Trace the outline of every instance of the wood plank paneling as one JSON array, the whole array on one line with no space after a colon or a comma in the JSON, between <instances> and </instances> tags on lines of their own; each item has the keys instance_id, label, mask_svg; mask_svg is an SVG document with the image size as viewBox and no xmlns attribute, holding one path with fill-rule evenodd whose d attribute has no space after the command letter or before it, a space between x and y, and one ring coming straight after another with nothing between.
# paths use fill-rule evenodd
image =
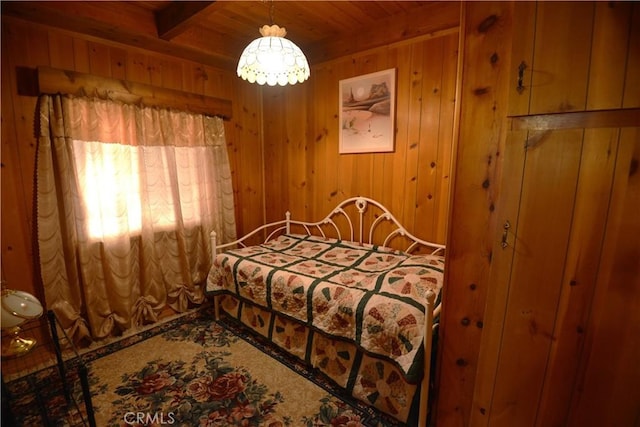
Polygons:
<instances>
[{"instance_id":1,"label":"wood plank paneling","mask_svg":"<svg viewBox=\"0 0 640 427\"><path fill-rule=\"evenodd\" d=\"M511 276L511 266L514 256L515 236L514 231L518 226L518 214L520 194L522 190L523 173L525 158L524 144L528 136L526 131L512 131L507 134L505 146L501 157L510 160L502 163L502 179L509 184L500 189L500 196L496 208L499 218L498 239L494 240L489 281L493 285L487 290L485 311L483 319L483 335L479 351L476 380L472 406L468 425L479 426L489 426L489 418L502 339L502 332L509 293L508 287L501 285L509 283ZM530 134L533 139L539 136Z\"/></svg>"},{"instance_id":2,"label":"wood plank paneling","mask_svg":"<svg viewBox=\"0 0 640 427\"><path fill-rule=\"evenodd\" d=\"M630 32L633 2L619 2L614 5L603 2L596 2L591 49L589 80L586 106L586 110L598 110L618 108L623 108L622 95L625 84L625 75Z\"/></svg>"},{"instance_id":3,"label":"wood plank paneling","mask_svg":"<svg viewBox=\"0 0 640 427\"><path fill-rule=\"evenodd\" d=\"M510 116L524 115L529 114L529 106L532 88L533 68L533 61L535 38L535 26L536 22L535 18L538 3L534 1L522 2L514 9L512 38L512 47L511 64L509 69L510 73L510 78L508 81L509 93L508 112Z\"/></svg>"},{"instance_id":4,"label":"wood plank paneling","mask_svg":"<svg viewBox=\"0 0 640 427\"><path fill-rule=\"evenodd\" d=\"M494 204L500 194L501 164L506 128L503 120L506 115L511 42L509 38L511 32L513 4L508 2L469 2L465 4L462 30L463 44L462 85L460 91L460 116L458 146L454 161L455 167L447 244L448 257L444 292L440 344L442 351L439 360L440 376L436 412L437 426L468 426L471 414L479 348L483 333L486 298L489 287L489 272L497 223Z\"/></svg>"},{"instance_id":5,"label":"wood plank paneling","mask_svg":"<svg viewBox=\"0 0 640 427\"><path fill-rule=\"evenodd\" d=\"M429 194L429 190L435 189L433 182L435 169L433 165L437 156L437 144L432 143L438 139L433 137L433 126L429 127L430 124L439 122L439 96L433 97L433 91L437 92L442 80L440 73L442 67L427 65L425 57L429 57L433 64L442 64L442 41L438 39L439 43L432 43L436 45L429 51L420 43L412 44L412 62L408 79L410 83L410 109L412 117L408 137L408 154L406 166L407 172L407 195L404 208L406 219L404 223L413 229L422 228L428 234L433 235L433 222L428 220L421 223L417 218L420 213L426 218L433 219L433 194ZM431 97L429 97L429 89L431 89Z\"/></svg>"},{"instance_id":6,"label":"wood plank paneling","mask_svg":"<svg viewBox=\"0 0 640 427\"><path fill-rule=\"evenodd\" d=\"M619 136L607 215L598 268L588 319L585 323L585 342L572 398L567 425L578 427L590 423L602 425L637 425L640 421L640 393L637 388L640 378L640 339L640 241L637 237L640 233L640 219L637 214L640 203L640 174L637 169L640 159L640 126L610 131ZM640 101L640 5L632 2L632 9L628 14L630 21L624 89L620 106L624 108L639 108ZM611 25L625 25L620 14L608 10L600 12L610 17L612 13L619 18L614 21L608 20ZM601 74L601 78L621 78L615 70L609 70L610 74ZM609 94L602 94L600 98L593 98L593 103L609 99ZM626 3L614 3L612 7L626 9ZM625 34L619 34L623 41ZM595 200L605 200L601 197Z\"/></svg>"},{"instance_id":7,"label":"wood plank paneling","mask_svg":"<svg viewBox=\"0 0 640 427\"><path fill-rule=\"evenodd\" d=\"M88 73L90 71L89 56L88 41L78 38L73 38L73 46L74 66L73 68L75 71ZM125 68L127 70L129 69L126 65Z\"/></svg>"},{"instance_id":8,"label":"wood plank paneling","mask_svg":"<svg viewBox=\"0 0 640 427\"><path fill-rule=\"evenodd\" d=\"M126 73L126 62L127 54L126 50L119 48L111 47L110 52L109 58L111 62L110 66L111 72L111 78L118 79L125 79Z\"/></svg>"},{"instance_id":9,"label":"wood plank paneling","mask_svg":"<svg viewBox=\"0 0 640 427\"><path fill-rule=\"evenodd\" d=\"M633 3L633 8L630 14L631 22L630 27L625 80L622 108L635 108L640 107L640 5Z\"/></svg>"},{"instance_id":10,"label":"wood plank paneling","mask_svg":"<svg viewBox=\"0 0 640 427\"><path fill-rule=\"evenodd\" d=\"M90 73L100 76L107 77L111 77L111 63L109 46L96 42L89 42L87 43L89 55L89 65Z\"/></svg>"},{"instance_id":11,"label":"wood plank paneling","mask_svg":"<svg viewBox=\"0 0 640 427\"><path fill-rule=\"evenodd\" d=\"M287 156L286 160L289 170L287 184L290 194L300 194L304 196L297 198L287 200L288 210L293 215L300 217L305 216L306 205L307 201L305 195L308 176L308 163L297 161L303 156L307 149L309 143L308 138L308 114L306 109L301 109L296 116L296 120L291 121L288 127L286 143L287 151ZM301 85L297 85L285 92L287 96L286 104L291 105L308 105L309 101L307 98L308 91ZM281 218L286 212L280 212Z\"/></svg>"},{"instance_id":12,"label":"wood plank paneling","mask_svg":"<svg viewBox=\"0 0 640 427\"><path fill-rule=\"evenodd\" d=\"M52 30L49 34L49 48L51 59L50 64L51 62L52 67L62 69L74 69L75 66L73 44L73 38L66 34L61 34Z\"/></svg>"},{"instance_id":13,"label":"wood plank paneling","mask_svg":"<svg viewBox=\"0 0 640 427\"><path fill-rule=\"evenodd\" d=\"M536 413L544 379L547 357L553 337L554 324L572 219L576 185L579 172L583 133L580 129L548 133L531 148L527 149L517 225L515 247L504 324L510 326L504 328L499 357L489 421L492 426L511 426L516 419L521 426L534 425Z\"/></svg>"},{"instance_id":14,"label":"wood plank paneling","mask_svg":"<svg viewBox=\"0 0 640 427\"><path fill-rule=\"evenodd\" d=\"M636 5L627 3L601 3L540 2L516 4L509 111L518 115L506 142L515 148L504 151L504 172L498 214L501 220L517 218L508 232L508 248L500 249L500 230L497 230L490 274L492 288L487 296L485 335L481 341L471 425L537 426L634 425L640 420L640 394L634 389L640 375L637 363L640 347L631 336L638 336L637 319L639 293L640 241L618 236L620 243L614 243L610 234L619 232L618 215L626 216L625 233L637 234L638 223L625 212L637 199L637 114L635 90L626 80L638 74L631 36ZM533 57L530 82L525 73L521 90L516 87L519 63ZM525 153L520 151L522 134L528 131ZM521 173L522 189L516 178Z\"/></svg>"},{"instance_id":15,"label":"wood plank paneling","mask_svg":"<svg viewBox=\"0 0 640 427\"><path fill-rule=\"evenodd\" d=\"M637 386L640 381L640 339L640 253L638 207L640 203L640 174L637 169L640 156L640 128L621 130L619 146L606 227L593 302L586 327L587 334L584 352L587 356L580 359L580 374L572 398L569 426L599 425L628 426L637 425L640 418L640 393Z\"/></svg>"},{"instance_id":16,"label":"wood plank paneling","mask_svg":"<svg viewBox=\"0 0 640 427\"><path fill-rule=\"evenodd\" d=\"M267 166L264 171L265 181L269 183L269 196L265 198L265 209L268 222L284 219L285 211L280 211L282 204L289 205L290 201L288 196L291 191L288 184L289 169L290 165L288 160L291 155L288 140L289 134L284 122L280 118L292 113L286 110L286 94L287 88L274 87L263 90L263 98L271 107L265 111L263 122L264 130L264 161Z\"/></svg>"},{"instance_id":17,"label":"wood plank paneling","mask_svg":"<svg viewBox=\"0 0 640 427\"><path fill-rule=\"evenodd\" d=\"M569 111L580 111L585 109L587 93L586 89L588 84L592 34L595 6L594 2L543 2L537 2L535 46L545 46L545 49L535 49L532 68L532 87L536 89L531 92L529 114Z\"/></svg>"},{"instance_id":18,"label":"wood plank paneling","mask_svg":"<svg viewBox=\"0 0 640 427\"><path fill-rule=\"evenodd\" d=\"M410 98L411 88L410 73L412 61L412 50L410 45L404 45L392 50L394 61L399 71L398 75L406 77L397 79L396 131L395 151L391 161L391 168L384 171L387 184L385 188L386 192L383 196L386 205L401 223L406 223L405 201L407 197L407 185L409 180L406 174L414 171L408 171L406 165L409 149L409 132L411 125ZM411 197L415 197L412 193Z\"/></svg>"},{"instance_id":19,"label":"wood plank paneling","mask_svg":"<svg viewBox=\"0 0 640 427\"><path fill-rule=\"evenodd\" d=\"M34 285L34 271L31 216L31 195L32 184L21 172L22 165L21 154L29 140L24 138L24 127L21 126L20 107L14 96L7 95L17 93L17 82L15 65L4 59L1 63L2 83L2 119L1 168L0 193L2 206L1 223L2 230L1 235L2 279L7 281L6 285L13 289L22 289L39 296L42 292L37 292ZM26 28L22 26L12 28L2 25L2 58L24 52L27 46ZM29 65L23 57L18 66Z\"/></svg>"},{"instance_id":20,"label":"wood plank paneling","mask_svg":"<svg viewBox=\"0 0 640 427\"><path fill-rule=\"evenodd\" d=\"M563 425L567 422L568 404L572 397L578 367L575 361L579 359L584 347L585 330L588 323L601 252L604 229L607 219L610 195L618 149L619 130L615 129L590 129L585 131L576 191L574 212L565 264L557 306L556 318L543 386L536 425L542 427L553 425Z\"/></svg>"},{"instance_id":21,"label":"wood plank paneling","mask_svg":"<svg viewBox=\"0 0 640 427\"><path fill-rule=\"evenodd\" d=\"M433 226L434 234L433 240L440 242L446 242L447 232L449 225L449 212L451 196L451 177L453 173L453 159L456 147L451 145L450 141L454 143L458 131L457 127L457 95L459 74L458 70L459 64L459 35L453 35L443 39L442 77L457 75L456 80L449 78L443 78L440 87L440 102L438 126L438 142L437 157L435 158L436 182L435 192L431 200L435 200L435 212L432 217L434 222ZM427 116L423 120L430 120ZM433 167L430 163L431 171Z\"/></svg>"},{"instance_id":22,"label":"wood plank paneling","mask_svg":"<svg viewBox=\"0 0 640 427\"><path fill-rule=\"evenodd\" d=\"M421 67L423 75L420 98L421 104L418 148L419 152L419 163L416 170L416 186L415 205L411 207L407 205L408 212L414 211L413 229L422 229L434 240L444 242L447 227L451 166L451 142L453 138L453 118L455 99L456 81L448 77L456 75L458 38L450 34L422 44L423 54Z\"/></svg>"},{"instance_id":23,"label":"wood plank paneling","mask_svg":"<svg viewBox=\"0 0 640 427\"><path fill-rule=\"evenodd\" d=\"M125 67L125 78L130 81L146 84L151 84L147 63L148 59L146 55L140 52L130 52L127 56Z\"/></svg>"},{"instance_id":24,"label":"wood plank paneling","mask_svg":"<svg viewBox=\"0 0 640 427\"><path fill-rule=\"evenodd\" d=\"M273 220L281 219L284 212L292 207L309 206L307 210L299 212L308 220L318 220L340 201L356 195L372 197L388 206L396 217L413 233L424 239L444 242L448 212L447 208L455 99L458 35L457 30L445 34L366 52L360 55L346 57L313 67L309 83L284 89L264 88L265 168L267 219ZM391 68L395 68L397 93L395 150L391 153L340 154L338 150L338 88L340 80ZM300 177L304 172L305 177L302 189Z\"/></svg>"}]
</instances>

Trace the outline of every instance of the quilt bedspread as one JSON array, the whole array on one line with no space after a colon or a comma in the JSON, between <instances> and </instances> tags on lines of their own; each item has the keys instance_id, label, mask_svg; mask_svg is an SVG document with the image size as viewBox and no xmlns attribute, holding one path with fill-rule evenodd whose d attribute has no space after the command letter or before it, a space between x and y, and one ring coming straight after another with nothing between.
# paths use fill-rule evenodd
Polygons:
<instances>
[{"instance_id":1,"label":"quilt bedspread","mask_svg":"<svg viewBox=\"0 0 640 427\"><path fill-rule=\"evenodd\" d=\"M213 295L226 292L234 294L240 299L279 313L331 336L353 342L366 352L394 361L410 382L417 382L420 378L423 364L424 310L428 293L439 294L443 279L444 257L431 255L411 255L392 249L306 235L283 235L262 245L230 250L218 255L207 278L207 293Z\"/></svg>"}]
</instances>

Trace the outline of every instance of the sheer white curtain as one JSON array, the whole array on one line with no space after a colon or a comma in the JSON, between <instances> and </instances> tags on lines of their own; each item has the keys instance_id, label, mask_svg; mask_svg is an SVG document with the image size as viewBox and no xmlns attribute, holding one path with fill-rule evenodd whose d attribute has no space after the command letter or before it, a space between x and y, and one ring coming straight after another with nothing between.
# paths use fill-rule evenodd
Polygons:
<instances>
[{"instance_id":1,"label":"sheer white curtain","mask_svg":"<svg viewBox=\"0 0 640 427\"><path fill-rule=\"evenodd\" d=\"M235 226L232 185L222 119L218 118L157 108L148 108L91 98L64 96L42 96L39 101L39 135L37 161L37 228L41 274L47 306L55 311L74 341L91 340L118 334L132 327L156 321L158 313L167 305L180 312L204 300L203 286L210 264L209 233L215 230L222 240L235 239Z\"/></svg>"}]
</instances>

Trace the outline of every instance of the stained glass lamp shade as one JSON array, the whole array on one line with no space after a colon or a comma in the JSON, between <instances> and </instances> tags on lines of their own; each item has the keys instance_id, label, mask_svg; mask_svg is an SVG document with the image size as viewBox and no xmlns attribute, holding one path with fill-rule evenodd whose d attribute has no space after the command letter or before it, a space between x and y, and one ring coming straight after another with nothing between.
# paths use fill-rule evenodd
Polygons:
<instances>
[{"instance_id":1,"label":"stained glass lamp shade","mask_svg":"<svg viewBox=\"0 0 640 427\"><path fill-rule=\"evenodd\" d=\"M266 84L270 86L301 83L308 79L310 72L306 57L299 47L289 40L285 38L286 30L276 25L264 25L260 30L261 37L254 40L245 48L239 60L237 71L238 76L247 81L261 85Z\"/></svg>"}]
</instances>

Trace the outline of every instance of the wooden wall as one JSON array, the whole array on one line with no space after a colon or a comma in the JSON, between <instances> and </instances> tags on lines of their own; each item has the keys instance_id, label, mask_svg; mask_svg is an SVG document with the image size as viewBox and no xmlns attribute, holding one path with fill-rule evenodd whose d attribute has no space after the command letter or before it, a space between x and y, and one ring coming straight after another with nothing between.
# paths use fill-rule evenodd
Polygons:
<instances>
[{"instance_id":1,"label":"wooden wall","mask_svg":"<svg viewBox=\"0 0 640 427\"><path fill-rule=\"evenodd\" d=\"M640 7L632 2L468 2L465 7L461 32L464 39L460 129L455 167L443 317L437 426L575 426L596 425L629 426L640 423L640 366L640 265L638 159L640 148L640 33ZM524 61L522 88L518 90L518 66Z\"/></svg>"},{"instance_id":2,"label":"wooden wall","mask_svg":"<svg viewBox=\"0 0 640 427\"><path fill-rule=\"evenodd\" d=\"M448 255L444 294L439 361L436 413L439 426L469 426L477 366L478 351L483 336L485 303L490 286L488 282L496 225L496 208L499 195L507 111L512 25L513 4L508 2L471 2L464 7L461 26L463 45L461 49L462 65L462 82L460 90L460 122L457 151L454 160L454 181L452 185L450 223L447 245Z\"/></svg>"},{"instance_id":3,"label":"wooden wall","mask_svg":"<svg viewBox=\"0 0 640 427\"><path fill-rule=\"evenodd\" d=\"M419 237L444 244L448 211L458 52L458 29L454 28L448 31L324 63L312 68L312 77L308 83L292 87L264 89L265 175L265 204L267 221L283 219L285 211L290 210L294 218L319 220L342 200L357 195L372 197L387 206L408 229ZM339 109L338 88L339 80L395 67L397 88L395 152L389 153L339 154Z\"/></svg>"},{"instance_id":4,"label":"wooden wall","mask_svg":"<svg viewBox=\"0 0 640 427\"><path fill-rule=\"evenodd\" d=\"M263 218L263 187L261 150L262 126L261 117L262 101L259 89L240 80L232 73L199 64L81 36L10 18L2 17L2 208L2 277L10 288L26 290L41 296L36 263L33 202L36 143L34 136L34 121L37 97L19 95L17 90L18 68L44 66L87 73L233 100L233 119L224 123L225 127L234 183L237 222L239 232L251 229L261 223Z\"/></svg>"}]
</instances>

